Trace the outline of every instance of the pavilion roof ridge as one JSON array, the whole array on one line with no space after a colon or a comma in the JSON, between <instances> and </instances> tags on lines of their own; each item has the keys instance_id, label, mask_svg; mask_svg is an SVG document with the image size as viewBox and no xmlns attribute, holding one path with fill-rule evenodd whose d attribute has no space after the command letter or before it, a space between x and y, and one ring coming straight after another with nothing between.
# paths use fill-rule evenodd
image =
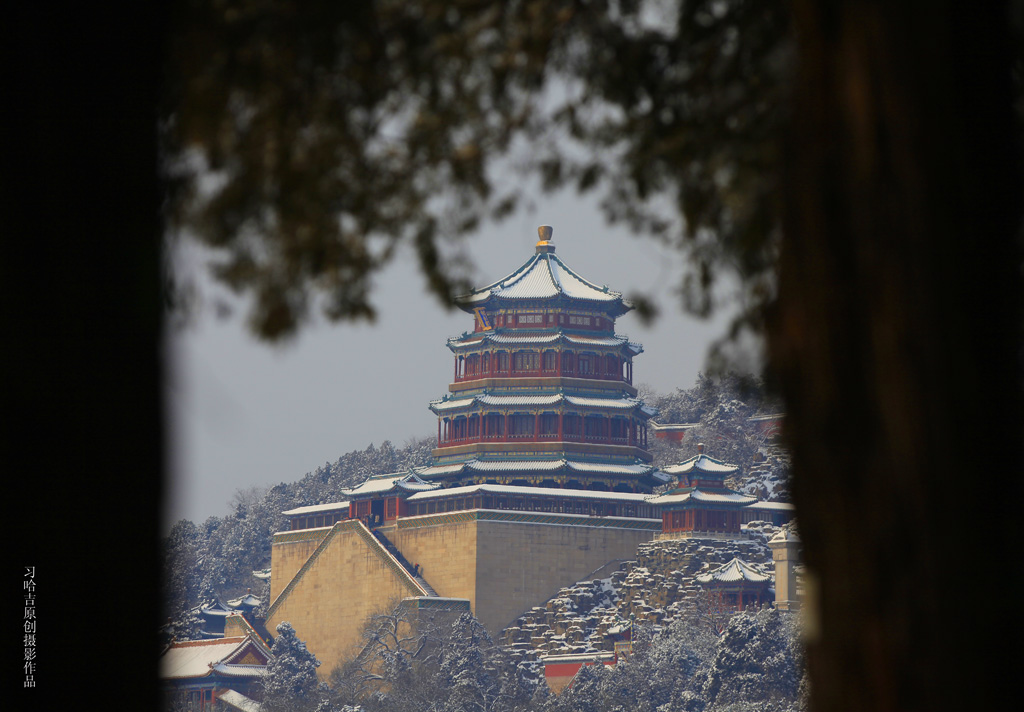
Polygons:
<instances>
[{"instance_id":1,"label":"pavilion roof ridge","mask_svg":"<svg viewBox=\"0 0 1024 712\"><path fill-rule=\"evenodd\" d=\"M713 581L724 583L732 583L743 581L754 583L764 583L772 581L772 576L766 573L758 566L753 565L737 557L733 557L730 561L695 577L698 582L707 584Z\"/></svg>"},{"instance_id":2,"label":"pavilion roof ridge","mask_svg":"<svg viewBox=\"0 0 1024 712\"><path fill-rule=\"evenodd\" d=\"M739 466L724 461L699 452L699 453L679 463L661 468L669 474L684 474L696 470L706 474L719 475L733 474L739 470Z\"/></svg>"},{"instance_id":3,"label":"pavilion roof ridge","mask_svg":"<svg viewBox=\"0 0 1024 712\"><path fill-rule=\"evenodd\" d=\"M540 252L531 256L524 264L504 278L455 298L455 303L467 311L493 299L512 300L549 299L561 297L606 305L619 304L617 312L623 313L633 307L623 297L621 293L609 289L606 285L599 286L576 273L557 255L552 252Z\"/></svg>"}]
</instances>

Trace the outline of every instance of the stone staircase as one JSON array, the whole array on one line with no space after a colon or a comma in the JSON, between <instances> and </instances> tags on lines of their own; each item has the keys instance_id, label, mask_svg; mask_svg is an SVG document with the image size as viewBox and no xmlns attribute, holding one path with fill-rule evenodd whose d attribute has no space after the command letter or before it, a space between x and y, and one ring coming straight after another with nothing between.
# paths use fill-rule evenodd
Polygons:
<instances>
[{"instance_id":1,"label":"stone staircase","mask_svg":"<svg viewBox=\"0 0 1024 712\"><path fill-rule=\"evenodd\" d=\"M408 574L411 577L420 585L429 597L438 597L437 593L427 582L422 576L416 573L415 568L402 554L399 550L382 532L377 529L372 529L372 534L388 552L398 561Z\"/></svg>"}]
</instances>

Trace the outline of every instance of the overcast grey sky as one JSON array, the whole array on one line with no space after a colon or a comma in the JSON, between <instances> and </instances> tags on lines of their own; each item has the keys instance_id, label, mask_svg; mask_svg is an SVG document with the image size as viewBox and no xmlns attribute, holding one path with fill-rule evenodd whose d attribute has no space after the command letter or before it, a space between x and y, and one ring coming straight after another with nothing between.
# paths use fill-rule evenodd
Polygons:
<instances>
[{"instance_id":1,"label":"overcast grey sky","mask_svg":"<svg viewBox=\"0 0 1024 712\"><path fill-rule=\"evenodd\" d=\"M447 312L426 290L408 251L377 280L373 299L380 313L375 324L329 324L323 319L305 329L294 342L280 347L261 344L245 334L242 312L220 320L207 308L192 327L169 333L167 397L170 419L170 478L165 527L183 517L198 522L228 513L228 503L236 489L289 482L349 451L390 440L398 447L410 438L436 435L436 418L427 408L428 401L443 396L453 373L453 359L445 340L472 328L473 317L460 311ZM627 294L641 292L655 297L662 314L646 328L634 314L619 318L616 331L644 344L645 352L637 358L633 380L663 391L692 386L712 341L726 332L727 316L719 315L707 322L684 316L674 291L683 268L683 257L648 238L631 236L625 226L606 227L594 200L567 193L536 202L537 209L484 229L465 246L477 270L476 286L492 282L515 270L534 253L538 224L552 224L557 253L570 267L589 280Z\"/></svg>"}]
</instances>

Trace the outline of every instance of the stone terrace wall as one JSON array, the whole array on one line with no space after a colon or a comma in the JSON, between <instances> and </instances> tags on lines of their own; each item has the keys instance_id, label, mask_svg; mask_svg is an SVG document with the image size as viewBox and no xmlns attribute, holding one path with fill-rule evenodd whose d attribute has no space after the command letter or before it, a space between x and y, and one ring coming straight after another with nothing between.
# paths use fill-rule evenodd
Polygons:
<instances>
[{"instance_id":1,"label":"stone terrace wall","mask_svg":"<svg viewBox=\"0 0 1024 712\"><path fill-rule=\"evenodd\" d=\"M608 578L594 581L582 581L562 589L543 605L534 607L502 632L499 641L525 654L539 655L593 652L612 649L612 643L606 639L608 630L629 620L631 613L638 623L667 624L696 603L700 588L694 579L696 575L725 563L735 557L760 566L768 574L774 574L772 556L766 542L779 529L765 522L752 522L744 528L746 538L738 540L694 539L659 540L640 543L636 550L636 558L622 563Z\"/></svg>"}]
</instances>

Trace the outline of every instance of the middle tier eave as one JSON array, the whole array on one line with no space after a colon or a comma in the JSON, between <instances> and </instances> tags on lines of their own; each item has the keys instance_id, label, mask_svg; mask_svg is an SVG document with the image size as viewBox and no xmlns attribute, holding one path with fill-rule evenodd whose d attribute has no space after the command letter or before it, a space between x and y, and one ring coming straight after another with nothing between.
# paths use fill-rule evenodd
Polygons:
<instances>
[{"instance_id":1,"label":"middle tier eave","mask_svg":"<svg viewBox=\"0 0 1024 712\"><path fill-rule=\"evenodd\" d=\"M481 414L485 412L494 413L513 412L522 410L543 412L552 410L572 412L632 414L647 420L658 412L630 395L607 393L594 395L569 393L493 393L484 391L476 394L436 400L430 403L430 410L440 417L448 416Z\"/></svg>"},{"instance_id":2,"label":"middle tier eave","mask_svg":"<svg viewBox=\"0 0 1024 712\"><path fill-rule=\"evenodd\" d=\"M465 397L471 397L469 392L512 393L536 390L550 392L560 390L567 392L619 394L623 392L634 398L638 395L638 389L625 381L614 379L583 378L560 376L532 376L496 377L492 376L450 383L448 389L451 394L461 394Z\"/></svg>"},{"instance_id":3,"label":"middle tier eave","mask_svg":"<svg viewBox=\"0 0 1024 712\"><path fill-rule=\"evenodd\" d=\"M437 464L446 464L471 459L480 456L490 458L505 456L516 459L529 456L548 457L555 456L569 459L580 458L609 458L613 461L627 462L638 461L646 463L652 462L653 458L649 452L638 446L551 440L547 441L520 440L518 441L478 441L434 448L431 454Z\"/></svg>"}]
</instances>

